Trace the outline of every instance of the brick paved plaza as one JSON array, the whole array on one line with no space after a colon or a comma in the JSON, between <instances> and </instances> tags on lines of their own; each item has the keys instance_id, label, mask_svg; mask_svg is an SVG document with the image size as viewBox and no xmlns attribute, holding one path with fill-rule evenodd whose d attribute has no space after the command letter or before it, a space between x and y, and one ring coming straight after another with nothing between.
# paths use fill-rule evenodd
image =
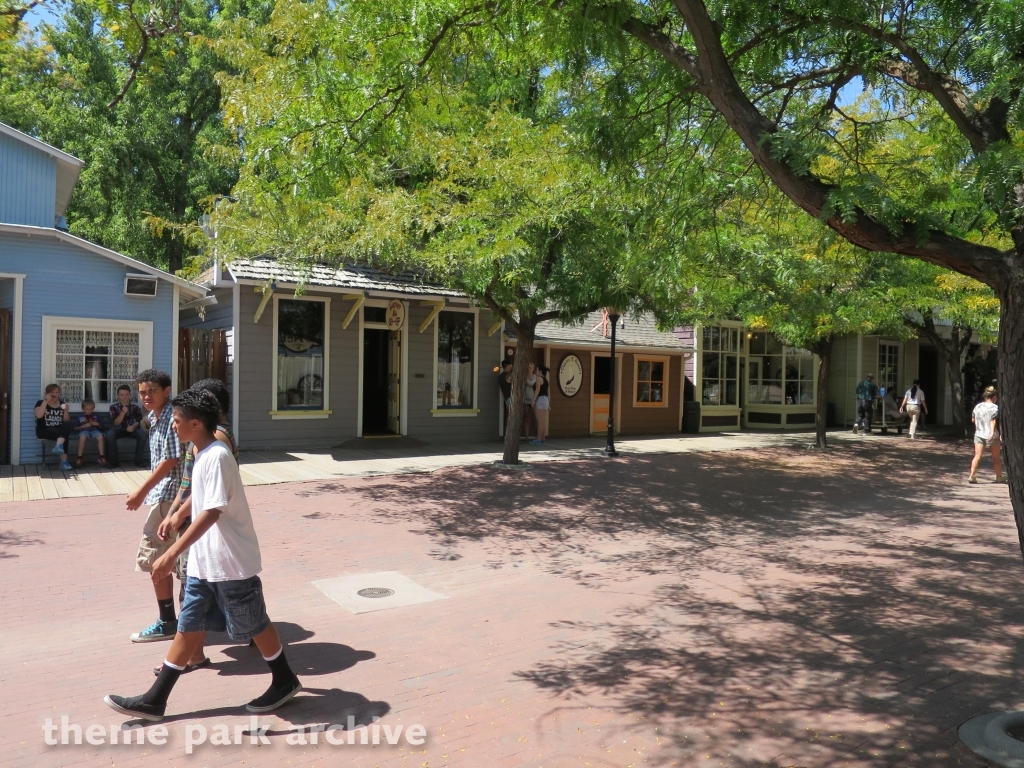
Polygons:
<instances>
[{"instance_id":1,"label":"brick paved plaza","mask_svg":"<svg viewBox=\"0 0 1024 768\"><path fill-rule=\"evenodd\" d=\"M1005 486L991 485L988 466L981 486L965 485L969 444L879 438L841 444L824 456L798 448L550 462L516 474L478 465L413 475L344 479L248 488L261 541L268 606L307 690L279 712L258 719L269 727L270 746L200 744L187 756L183 737L189 725L249 725L242 706L267 686L266 667L254 649L210 637L211 668L183 676L170 700L166 746L44 744L44 719L117 730L125 720L101 703L104 693L135 694L148 687L167 644L132 645L127 637L156 618L152 589L132 565L142 519L113 496L9 503L0 508L1 765L10 766L461 766L925 766L984 765L957 743L956 727L975 713L1024 706L1020 641L1024 629L1024 575ZM355 616L311 584L343 574L397 571L448 599ZM285 743L294 726L345 723L348 716L390 727L424 725L425 744L338 745Z\"/></svg>"}]
</instances>

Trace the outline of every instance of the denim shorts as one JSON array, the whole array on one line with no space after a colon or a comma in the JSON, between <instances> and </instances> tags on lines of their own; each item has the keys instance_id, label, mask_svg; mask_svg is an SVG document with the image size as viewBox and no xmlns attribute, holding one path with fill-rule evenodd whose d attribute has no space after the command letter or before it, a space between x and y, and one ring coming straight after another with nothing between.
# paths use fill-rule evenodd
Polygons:
<instances>
[{"instance_id":1,"label":"denim shorts","mask_svg":"<svg viewBox=\"0 0 1024 768\"><path fill-rule=\"evenodd\" d=\"M258 576L242 580L212 582L188 576L185 583L185 595L178 619L177 628L179 632L197 632L226 631L233 642L247 642L266 630L271 624L266 612L261 582Z\"/></svg>"},{"instance_id":2,"label":"denim shorts","mask_svg":"<svg viewBox=\"0 0 1024 768\"><path fill-rule=\"evenodd\" d=\"M101 430L94 428L83 430L79 431L79 436L83 438L101 438L105 435Z\"/></svg>"}]
</instances>

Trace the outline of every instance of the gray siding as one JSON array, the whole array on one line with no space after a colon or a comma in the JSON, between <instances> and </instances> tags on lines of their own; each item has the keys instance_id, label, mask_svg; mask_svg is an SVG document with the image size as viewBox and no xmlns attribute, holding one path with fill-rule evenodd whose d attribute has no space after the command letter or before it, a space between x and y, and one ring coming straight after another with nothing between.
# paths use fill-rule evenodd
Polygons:
<instances>
[{"instance_id":1,"label":"gray siding","mask_svg":"<svg viewBox=\"0 0 1024 768\"><path fill-rule=\"evenodd\" d=\"M330 416L324 419L273 419L269 413L273 408L275 387L272 381L272 356L276 353L273 336L273 300L269 302L257 325L253 319L262 297L253 291L252 286L242 285L240 289L240 325L235 334L237 353L235 359L240 381L239 423L236 427L240 444L247 448L328 448L352 438L356 433L356 394L358 390L358 320L354 319L347 330L342 330L342 322L352 303L340 300L340 295L307 291L307 296L327 296L331 298L330 327L330 352L328 381ZM292 295L281 292L283 299Z\"/></svg>"},{"instance_id":2,"label":"gray siding","mask_svg":"<svg viewBox=\"0 0 1024 768\"><path fill-rule=\"evenodd\" d=\"M855 415L855 404L853 400L856 383L856 347L860 338L847 336L836 339L833 344L832 363L828 388L827 402L835 406L837 425L852 425Z\"/></svg>"},{"instance_id":3,"label":"gray siding","mask_svg":"<svg viewBox=\"0 0 1024 768\"><path fill-rule=\"evenodd\" d=\"M358 414L360 325L358 315L344 331L341 324L352 305L338 294L309 290L305 295L331 297L329 393L331 415L324 419L273 419L268 412L272 409L273 304L269 303L258 324L252 322L262 297L247 284L240 288L240 324L236 336L238 346L237 369L241 378L238 433L240 445L248 449L272 449L329 448L356 436ZM479 312L476 374L478 378L478 415L459 417L436 416L430 412L434 405L434 324L419 333L419 326L432 309L422 305L417 297L408 301L408 370L405 374L408 390L407 435L431 442L497 440L499 400L494 369L501 359L501 333L486 336L495 320L487 309ZM195 321L187 318L183 324L187 326Z\"/></svg>"},{"instance_id":4,"label":"gray siding","mask_svg":"<svg viewBox=\"0 0 1024 768\"><path fill-rule=\"evenodd\" d=\"M0 222L45 227L53 227L55 223L55 205L57 172L56 161L46 153L0 133Z\"/></svg>"},{"instance_id":5,"label":"gray siding","mask_svg":"<svg viewBox=\"0 0 1024 768\"><path fill-rule=\"evenodd\" d=\"M498 440L498 412L497 375L493 369L500 364L502 353L502 341L500 331L488 338L487 332L496 320L487 309L481 309L478 314L477 341L478 358L476 364L478 401L475 406L480 412L472 416L458 417L441 416L430 413L435 406L434 371L435 350L434 345L435 331L433 322L421 335L418 327L431 311L430 306L421 306L419 301L411 301L409 308L409 346L408 435L432 442Z\"/></svg>"}]
</instances>

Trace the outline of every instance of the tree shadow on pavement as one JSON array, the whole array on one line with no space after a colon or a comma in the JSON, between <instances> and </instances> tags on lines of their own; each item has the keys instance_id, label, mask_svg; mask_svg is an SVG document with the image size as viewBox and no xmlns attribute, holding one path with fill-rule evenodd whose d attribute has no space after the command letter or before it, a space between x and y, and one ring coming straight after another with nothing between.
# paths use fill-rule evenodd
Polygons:
<instances>
[{"instance_id":1,"label":"tree shadow on pavement","mask_svg":"<svg viewBox=\"0 0 1024 768\"><path fill-rule=\"evenodd\" d=\"M824 454L792 449L635 457L627 461L596 461L538 465L528 474L511 476L487 469L456 470L425 477L367 481L353 489L371 502L370 520L415 521L436 552L452 556L469 541L484 547L494 569L529 560L545 571L591 589L604 589L646 576L655 585L601 621L561 623L572 634L548 659L516 674L566 704L606 697L601 704L659 726L677 757L715 755L734 765L825 765L844 756L861 766L944 765L970 760L957 745L956 726L977 713L1019 704L1024 626L1021 562L1004 489L963 486L968 455L960 443L873 441L839 446Z\"/></svg>"}]
</instances>

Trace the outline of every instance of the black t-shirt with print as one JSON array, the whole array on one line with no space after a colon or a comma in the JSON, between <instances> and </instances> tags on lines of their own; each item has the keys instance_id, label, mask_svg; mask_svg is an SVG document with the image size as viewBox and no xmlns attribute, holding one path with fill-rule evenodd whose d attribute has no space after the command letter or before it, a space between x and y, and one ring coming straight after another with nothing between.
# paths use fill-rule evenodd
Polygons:
<instances>
[{"instance_id":1,"label":"black t-shirt with print","mask_svg":"<svg viewBox=\"0 0 1024 768\"><path fill-rule=\"evenodd\" d=\"M59 406L55 408L46 403L45 411L43 416L36 419L36 426L40 429L47 427L56 427L61 425L64 420L64 410ZM44 404L45 400L39 400L35 405L36 408Z\"/></svg>"}]
</instances>

